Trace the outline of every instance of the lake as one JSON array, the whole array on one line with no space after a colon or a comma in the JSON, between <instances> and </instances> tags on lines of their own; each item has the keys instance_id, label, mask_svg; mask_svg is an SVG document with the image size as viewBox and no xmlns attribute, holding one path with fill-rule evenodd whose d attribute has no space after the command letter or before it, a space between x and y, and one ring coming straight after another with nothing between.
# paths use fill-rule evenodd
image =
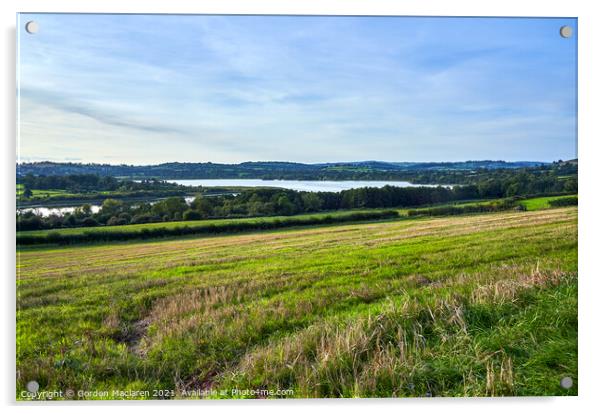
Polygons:
<instances>
[{"instance_id":1,"label":"lake","mask_svg":"<svg viewBox=\"0 0 602 414\"><path fill-rule=\"evenodd\" d=\"M165 181L182 185L191 186L216 187L265 187L282 188L299 191L318 192L337 192L350 189L366 187L374 187L381 188L387 185L398 187L416 187L421 186L434 187L437 185L418 185L403 181L313 181L291 180L272 180L250 179L179 179L177 180L165 180Z\"/></svg>"},{"instance_id":2,"label":"lake","mask_svg":"<svg viewBox=\"0 0 602 414\"><path fill-rule=\"evenodd\" d=\"M45 217L52 215L57 215L61 216L67 213L72 213L78 206L69 206L65 207L38 207L18 208L17 211L21 213L32 212L37 215ZM100 209L100 205L91 205L91 211L94 213L98 213Z\"/></svg>"}]
</instances>

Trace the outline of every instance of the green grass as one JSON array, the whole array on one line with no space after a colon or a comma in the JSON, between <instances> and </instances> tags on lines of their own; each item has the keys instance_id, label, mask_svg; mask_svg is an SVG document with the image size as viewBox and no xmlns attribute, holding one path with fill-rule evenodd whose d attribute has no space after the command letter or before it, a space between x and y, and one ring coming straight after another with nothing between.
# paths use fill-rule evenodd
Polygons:
<instances>
[{"instance_id":1,"label":"green grass","mask_svg":"<svg viewBox=\"0 0 602 414\"><path fill-rule=\"evenodd\" d=\"M53 189L45 190L34 189L30 191L32 192L32 197L42 198L56 196L71 196L76 195L63 190L51 190ZM23 188L23 184L16 184L16 196L21 197L23 193L24 189Z\"/></svg>"},{"instance_id":2,"label":"green grass","mask_svg":"<svg viewBox=\"0 0 602 414\"><path fill-rule=\"evenodd\" d=\"M173 398L191 398L191 390L201 390L213 398L230 398L229 389L269 391L291 389L294 397L459 396L520 395L576 395L577 386L577 207L544 210L355 224L218 237L69 247L37 247L17 251L17 316L17 399L30 379L40 382L40 391L57 389L92 390L173 390ZM558 386L562 377L571 375L576 385L567 391Z\"/></svg>"},{"instance_id":3,"label":"green grass","mask_svg":"<svg viewBox=\"0 0 602 414\"><path fill-rule=\"evenodd\" d=\"M573 197L577 195L564 195L562 196L538 197L525 200L520 202L520 204L524 205L528 211L534 211L542 209L551 208L549 202L553 200Z\"/></svg>"}]
</instances>

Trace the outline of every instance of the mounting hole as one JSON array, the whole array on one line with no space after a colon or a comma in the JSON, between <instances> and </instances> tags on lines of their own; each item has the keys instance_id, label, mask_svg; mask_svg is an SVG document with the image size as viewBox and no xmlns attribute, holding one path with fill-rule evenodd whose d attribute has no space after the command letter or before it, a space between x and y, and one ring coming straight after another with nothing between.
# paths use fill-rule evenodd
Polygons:
<instances>
[{"instance_id":1,"label":"mounting hole","mask_svg":"<svg viewBox=\"0 0 602 414\"><path fill-rule=\"evenodd\" d=\"M561 387L565 389L569 389L573 386L573 382L572 378L567 376L568 377L563 377L560 382Z\"/></svg>"},{"instance_id":2,"label":"mounting hole","mask_svg":"<svg viewBox=\"0 0 602 414\"><path fill-rule=\"evenodd\" d=\"M37 22L33 21L28 21L25 26L25 30L30 34L34 34L38 32L39 28L39 26Z\"/></svg>"},{"instance_id":3,"label":"mounting hole","mask_svg":"<svg viewBox=\"0 0 602 414\"><path fill-rule=\"evenodd\" d=\"M565 38L569 38L572 37L573 31L572 27L570 26L565 25L560 28L560 33L561 37Z\"/></svg>"},{"instance_id":4,"label":"mounting hole","mask_svg":"<svg viewBox=\"0 0 602 414\"><path fill-rule=\"evenodd\" d=\"M26 385L26 389L31 393L36 393L39 389L39 383L36 381L29 381Z\"/></svg>"}]
</instances>

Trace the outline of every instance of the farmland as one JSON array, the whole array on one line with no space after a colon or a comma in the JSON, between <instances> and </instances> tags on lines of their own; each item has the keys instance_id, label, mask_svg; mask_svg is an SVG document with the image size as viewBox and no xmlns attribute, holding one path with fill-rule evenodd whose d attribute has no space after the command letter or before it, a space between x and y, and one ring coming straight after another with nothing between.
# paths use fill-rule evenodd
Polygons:
<instances>
[{"instance_id":1,"label":"farmland","mask_svg":"<svg viewBox=\"0 0 602 414\"><path fill-rule=\"evenodd\" d=\"M47 190L41 190L33 189L32 192L32 196L36 197L40 197L65 196L71 196L74 194L69 193L64 190L53 190L55 189ZM22 184L16 184L16 193L17 199L23 195L24 189Z\"/></svg>"},{"instance_id":2,"label":"farmland","mask_svg":"<svg viewBox=\"0 0 602 414\"><path fill-rule=\"evenodd\" d=\"M265 396L280 390L291 390L287 397L555 395L575 395L577 390L577 207L565 207L433 218L418 218L368 223L348 223L312 228L284 229L245 234L90 245L23 247L17 251L18 288L17 337L17 399L30 379L40 382L40 390L108 390L141 391L132 398L198 398L197 391L210 398L243 397L247 394L221 394L227 390L254 390ZM576 384L568 391L559 386L560 378L571 376ZM121 398L100 393L86 398ZM168 390L167 394L153 395L153 390Z\"/></svg>"},{"instance_id":3,"label":"farmland","mask_svg":"<svg viewBox=\"0 0 602 414\"><path fill-rule=\"evenodd\" d=\"M527 210L532 211L550 207L550 202L557 200L575 197L574 195L566 195L562 196L539 197L526 200L520 203L525 206Z\"/></svg>"}]
</instances>

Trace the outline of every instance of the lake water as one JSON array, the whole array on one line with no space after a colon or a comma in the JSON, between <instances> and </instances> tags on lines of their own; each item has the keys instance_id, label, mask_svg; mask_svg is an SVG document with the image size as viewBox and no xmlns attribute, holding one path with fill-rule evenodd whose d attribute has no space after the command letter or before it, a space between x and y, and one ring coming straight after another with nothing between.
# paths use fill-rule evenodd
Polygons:
<instances>
[{"instance_id":1,"label":"lake water","mask_svg":"<svg viewBox=\"0 0 602 414\"><path fill-rule=\"evenodd\" d=\"M412 187L425 186L432 187L435 185L418 185L403 181L313 181L291 180L272 180L250 179L182 179L180 180L166 180L167 182L181 184L179 185L209 187L213 186L226 187L265 187L282 188L299 191L320 192L337 192L350 189L366 187L374 187L381 188L387 185L398 187Z\"/></svg>"},{"instance_id":2,"label":"lake water","mask_svg":"<svg viewBox=\"0 0 602 414\"><path fill-rule=\"evenodd\" d=\"M37 215L40 215L44 217L47 217L51 215L63 215L67 213L72 213L78 206L70 206L66 207L39 207L21 208L17 210L22 213L30 212L30 211ZM96 214L100 209L100 205L91 205L91 211Z\"/></svg>"}]
</instances>

